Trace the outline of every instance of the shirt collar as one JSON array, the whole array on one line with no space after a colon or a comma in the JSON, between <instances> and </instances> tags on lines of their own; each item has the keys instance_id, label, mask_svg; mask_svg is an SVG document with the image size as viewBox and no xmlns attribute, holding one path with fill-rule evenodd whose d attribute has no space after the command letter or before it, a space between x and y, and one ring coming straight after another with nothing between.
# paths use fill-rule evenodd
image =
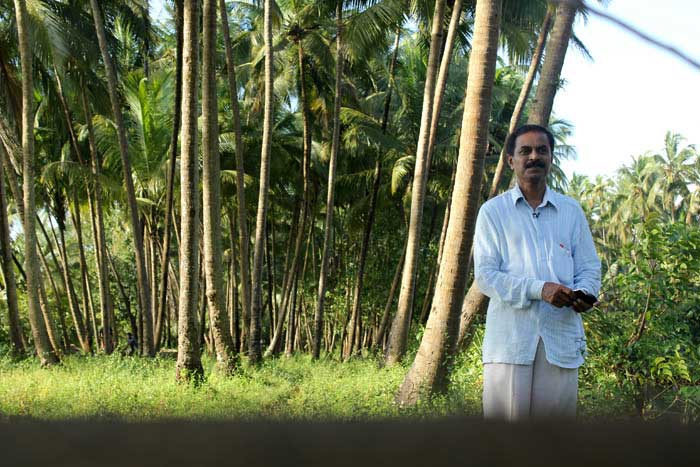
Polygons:
<instances>
[{"instance_id":1,"label":"shirt collar","mask_svg":"<svg viewBox=\"0 0 700 467\"><path fill-rule=\"evenodd\" d=\"M558 209L556 196L555 192L546 185L546 188L542 203L541 202L540 206L545 206L550 203L555 209ZM514 187L510 191L512 201L515 206L517 204L518 200L523 199L523 201L526 201L524 196L517 182Z\"/></svg>"}]
</instances>

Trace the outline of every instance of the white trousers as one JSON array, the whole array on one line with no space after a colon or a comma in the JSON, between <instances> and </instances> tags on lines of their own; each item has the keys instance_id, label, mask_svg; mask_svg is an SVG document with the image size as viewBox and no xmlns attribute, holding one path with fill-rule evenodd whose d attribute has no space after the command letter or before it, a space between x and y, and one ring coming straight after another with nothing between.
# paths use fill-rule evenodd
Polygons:
<instances>
[{"instance_id":1,"label":"white trousers","mask_svg":"<svg viewBox=\"0 0 700 467\"><path fill-rule=\"evenodd\" d=\"M535 418L573 418L576 414L578 383L578 369L562 368L547 362L543 343L540 338L537 348L535 359L532 365L525 365L498 363L484 363L483 374L483 412L485 418L512 421L520 421Z\"/></svg>"}]
</instances>

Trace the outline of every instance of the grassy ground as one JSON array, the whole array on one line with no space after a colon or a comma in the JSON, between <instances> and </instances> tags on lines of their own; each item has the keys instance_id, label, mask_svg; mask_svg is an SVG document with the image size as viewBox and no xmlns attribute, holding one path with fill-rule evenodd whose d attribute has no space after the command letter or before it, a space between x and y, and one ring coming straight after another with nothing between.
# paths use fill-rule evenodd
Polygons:
<instances>
[{"instance_id":1,"label":"grassy ground","mask_svg":"<svg viewBox=\"0 0 700 467\"><path fill-rule=\"evenodd\" d=\"M0 356L0 419L12 419L16 417L56 420L77 418L118 419L137 421L178 418L199 420L216 419L326 419L361 420L400 417L429 417L480 413L481 379L481 366L476 352L469 352L456 362L450 391L412 408L401 408L394 403L393 397L407 370L406 366L379 368L375 358L357 359L344 364L330 358L313 363L307 355L268 360L259 368L243 366L234 378L225 378L216 372L212 358L205 358L206 382L199 387L176 383L174 379L174 361L170 359L147 359L117 356L67 356L60 367L42 370L34 358L16 362ZM610 388L614 386L601 375L582 372L579 411L582 417L610 416L627 417L631 413L629 401L621 400Z\"/></svg>"}]
</instances>

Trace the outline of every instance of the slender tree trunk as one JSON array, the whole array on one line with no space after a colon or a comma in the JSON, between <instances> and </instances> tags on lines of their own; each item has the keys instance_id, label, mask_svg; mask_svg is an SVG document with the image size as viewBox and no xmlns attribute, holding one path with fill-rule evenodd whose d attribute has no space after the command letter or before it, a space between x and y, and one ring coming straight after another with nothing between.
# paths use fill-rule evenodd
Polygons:
<instances>
[{"instance_id":1,"label":"slender tree trunk","mask_svg":"<svg viewBox=\"0 0 700 467\"><path fill-rule=\"evenodd\" d=\"M373 224L376 210L377 198L381 174L381 164L378 157L375 167L375 175L371 201L370 202L370 207L363 234L363 238L359 257L357 274L354 289L352 311L351 313L353 322L358 321L358 317L361 316L361 298L366 261L370 243L371 233L371 228ZM350 357L352 352L352 348L350 351L346 357Z\"/></svg>"},{"instance_id":2,"label":"slender tree trunk","mask_svg":"<svg viewBox=\"0 0 700 467\"><path fill-rule=\"evenodd\" d=\"M154 343L156 347L160 345L163 317L166 312L166 295L168 284L171 230L174 195L174 185L176 165L178 150L178 139L181 121L182 87L182 76L183 60L182 56L183 42L183 0L175 0L176 28L176 83L173 122L170 144L164 219L162 252L160 269L161 273L159 289L160 293L157 310Z\"/></svg>"},{"instance_id":3,"label":"slender tree trunk","mask_svg":"<svg viewBox=\"0 0 700 467\"><path fill-rule=\"evenodd\" d=\"M176 376L178 380L200 380L203 376L197 328L198 272L199 228L198 206L197 119L197 80L199 20L198 0L185 0L184 7L182 113L181 144L181 223L180 256L180 284L178 326L178 352Z\"/></svg>"},{"instance_id":4,"label":"slender tree trunk","mask_svg":"<svg viewBox=\"0 0 700 467\"><path fill-rule=\"evenodd\" d=\"M549 39L535 96L532 104L528 122L544 126L548 126L554 100L558 86L569 42L571 38L573 26L577 10L577 2L558 2L551 34Z\"/></svg>"},{"instance_id":5,"label":"slender tree trunk","mask_svg":"<svg viewBox=\"0 0 700 467\"><path fill-rule=\"evenodd\" d=\"M0 155L3 159L3 163L13 197L16 201L16 206L19 212L21 221L24 227L25 217L24 190L20 185L16 169L19 165L16 159L18 159L22 150L19 144L15 140L8 128L3 128L0 135L3 139L3 144L5 147L5 151L0 151ZM49 309L43 280L38 282L39 290L39 305L49 340L54 349L57 356L61 348L55 332ZM13 260L21 271L26 283L26 274L18 261L17 263L13 253ZM2 117L0 113L0 123L6 123ZM16 152L14 154L8 153L8 149ZM33 237L36 238L36 232Z\"/></svg>"},{"instance_id":6,"label":"slender tree trunk","mask_svg":"<svg viewBox=\"0 0 700 467\"><path fill-rule=\"evenodd\" d=\"M448 73L452 58L452 52L462 11L462 0L455 0L452 9L450 22L444 45L443 55L440 64L438 73L430 123L430 130L427 154L428 162L426 167L430 170L434 146L437 133L442 103L447 83Z\"/></svg>"},{"instance_id":7,"label":"slender tree trunk","mask_svg":"<svg viewBox=\"0 0 700 467\"><path fill-rule=\"evenodd\" d=\"M206 293L210 323L218 366L224 373L233 373L236 364L235 353L224 303L225 292L223 278L221 229L222 225L221 212L220 162L219 149L218 106L216 84L216 31L217 17L216 0L204 0L203 17L203 56L202 85L202 158L203 172L202 181L203 203L203 257L207 288Z\"/></svg>"},{"instance_id":8,"label":"slender tree trunk","mask_svg":"<svg viewBox=\"0 0 700 467\"><path fill-rule=\"evenodd\" d=\"M129 156L127 138L117 88L117 77L108 48L105 29L101 11L97 0L90 0L91 8L102 57L107 78L108 90L118 136L120 153L131 229L134 241L134 247L136 263L137 286L144 323L143 334L144 349L141 351L148 356L155 356L155 349L153 343L153 335L150 290L147 278L144 244L140 224Z\"/></svg>"},{"instance_id":9,"label":"slender tree trunk","mask_svg":"<svg viewBox=\"0 0 700 467\"><path fill-rule=\"evenodd\" d=\"M511 117L509 125L508 134L512 133L518 127L536 75L540 64L551 22L552 15L550 7L547 11L540 30L537 43L533 52L529 68ZM498 189L506 163L506 145L503 144L489 194L489 199L493 197L498 193Z\"/></svg>"},{"instance_id":10,"label":"slender tree trunk","mask_svg":"<svg viewBox=\"0 0 700 467\"><path fill-rule=\"evenodd\" d=\"M229 221L229 227L230 231L229 238L230 257L229 276L229 280L231 289L230 300L230 325L232 338L234 342L234 349L238 352L242 352L241 331L241 327L239 321L239 301L238 292L239 288L238 284L236 262L237 262L235 245L236 219L234 216L233 210L230 205L226 207Z\"/></svg>"},{"instance_id":11,"label":"slender tree trunk","mask_svg":"<svg viewBox=\"0 0 700 467\"><path fill-rule=\"evenodd\" d=\"M406 253L397 313L393 321L389 337L389 343L385 358L385 364L390 365L398 363L403 357L406 350L409 325L412 316L415 283L420 244L420 237L424 200L428 175L428 150L431 121L435 90L435 82L442 39L442 32L444 0L436 0L432 24L431 41L424 91L422 115L417 148L411 202L411 210L408 234L408 245Z\"/></svg>"},{"instance_id":12,"label":"slender tree trunk","mask_svg":"<svg viewBox=\"0 0 700 467\"><path fill-rule=\"evenodd\" d=\"M28 16L25 0L14 0L20 55L22 83L22 143L24 198L24 213L36 213L34 187L35 183L34 174L34 96L32 62L32 54L30 44ZM35 220L33 215L24 216L25 258L25 263L29 320L37 353L42 366L49 366L59 362L58 355L52 347L39 303L39 289L41 281L40 267L38 262Z\"/></svg>"},{"instance_id":13,"label":"slender tree trunk","mask_svg":"<svg viewBox=\"0 0 700 467\"><path fill-rule=\"evenodd\" d=\"M287 339L285 349L285 356L292 356L295 348L298 348L298 344L300 333L300 318L303 307L303 285L305 281L308 260L311 248L311 241L313 234L313 228L310 228L308 237L307 238L303 264L300 275L295 282L295 297L299 295L299 307L294 306L290 314L287 333ZM301 294L299 291L299 281L302 285L302 289Z\"/></svg>"},{"instance_id":14,"label":"slender tree trunk","mask_svg":"<svg viewBox=\"0 0 700 467\"><path fill-rule=\"evenodd\" d=\"M249 246L250 242L247 224L247 214L244 181L244 148L240 120L240 112L238 98L238 89L233 58L233 50L226 8L224 0L219 0L224 43L225 47L229 97L231 102L235 140L236 170L236 187L240 262L241 278L242 311L244 328L248 328L250 324L251 300L250 267L249 263L250 259Z\"/></svg>"},{"instance_id":15,"label":"slender tree trunk","mask_svg":"<svg viewBox=\"0 0 700 467\"><path fill-rule=\"evenodd\" d=\"M309 179L311 148L311 134L305 75L305 57L302 40L297 41L298 52L299 74L300 102L302 115L303 137L302 182L303 186L302 219L298 226L295 243L294 253L291 264L289 277L291 278L289 284L296 293L297 282L306 223L309 216ZM275 354L279 351L279 345L284 319L280 319L277 324L274 334L264 356ZM285 306L285 301L283 297L282 312L294 313L294 307ZM289 322L293 324L293 318L290 318ZM288 288L287 295L292 291Z\"/></svg>"},{"instance_id":16,"label":"slender tree trunk","mask_svg":"<svg viewBox=\"0 0 700 467\"><path fill-rule=\"evenodd\" d=\"M18 357L24 355L26 350L24 343L19 315L16 281L12 261L12 250L7 211L7 200L3 172L3 158L0 157L0 245L2 249L0 258L2 267L8 310L8 316L10 339L12 343L12 351L14 355ZM0 146L0 152L5 152L4 147Z\"/></svg>"},{"instance_id":17,"label":"slender tree trunk","mask_svg":"<svg viewBox=\"0 0 700 467\"><path fill-rule=\"evenodd\" d=\"M445 246L449 254L443 256L431 313L416 358L399 390L397 401L403 404L414 404L420 396L445 387L449 370L449 362L446 357L455 353L452 349L456 346L460 311L462 306L468 273L468 263L479 200L486 145L498 46L499 27L501 18L501 0L478 0L476 7L475 24L469 66L456 179Z\"/></svg>"},{"instance_id":18,"label":"slender tree trunk","mask_svg":"<svg viewBox=\"0 0 700 467\"><path fill-rule=\"evenodd\" d=\"M314 319L314 336L312 344L312 359L317 360L320 355L321 338L323 327L323 320L328 264L331 253L330 248L332 244L334 202L336 169L340 140L340 110L342 99L342 84L343 62L342 39L342 14L343 4L342 0L337 0L336 5L336 60L335 95L334 99L332 148L329 164L326 210L323 250L320 268L318 291Z\"/></svg>"},{"instance_id":19,"label":"slender tree trunk","mask_svg":"<svg viewBox=\"0 0 700 467\"><path fill-rule=\"evenodd\" d=\"M252 301L250 330L249 359L252 364L258 364L262 359L262 352L260 335L261 329L262 305L262 274L267 203L269 184L269 172L271 141L273 120L273 78L274 80L272 29L272 0L264 0L264 37L265 59L265 96L261 158L259 185L258 206L257 210L252 283Z\"/></svg>"},{"instance_id":20,"label":"slender tree trunk","mask_svg":"<svg viewBox=\"0 0 700 467\"><path fill-rule=\"evenodd\" d=\"M74 209L71 213L71 217L76 233L79 255L79 261L81 276L83 307L87 313L89 308L94 309L91 286L88 276L88 270L83 239L80 212L80 207L78 203L77 194L74 189L73 196L73 201ZM104 350L106 354L111 354L113 350L113 338L112 334L113 322L110 309L108 307L106 312L101 313L102 319ZM99 246L95 245L96 249Z\"/></svg>"},{"instance_id":21,"label":"slender tree trunk","mask_svg":"<svg viewBox=\"0 0 700 467\"><path fill-rule=\"evenodd\" d=\"M268 284L268 296L270 325L271 333L274 331L274 319L273 319L277 312L276 307L275 284L274 267L274 258L275 258L273 249L274 241L274 223L269 219L268 231L266 228L265 245L266 264Z\"/></svg>"},{"instance_id":22,"label":"slender tree trunk","mask_svg":"<svg viewBox=\"0 0 700 467\"><path fill-rule=\"evenodd\" d=\"M88 132L88 140L90 149L93 184L94 203L90 200L90 205L92 217L93 237L95 241L95 257L98 273L98 283L102 316L107 315L114 319L113 299L109 287L107 252L102 201L102 191L100 179L102 162L97 148L91 112L86 96L85 88L81 80L81 97L84 115Z\"/></svg>"},{"instance_id":23,"label":"slender tree trunk","mask_svg":"<svg viewBox=\"0 0 700 467\"><path fill-rule=\"evenodd\" d=\"M376 338L373 344L376 349L381 344L384 340L389 322L391 308L393 307L393 303L397 288L398 288L405 258L407 242L404 242L404 246L397 265L385 306L380 323Z\"/></svg>"},{"instance_id":24,"label":"slender tree trunk","mask_svg":"<svg viewBox=\"0 0 700 467\"><path fill-rule=\"evenodd\" d=\"M38 247L39 258L48 278L57 302L59 301L59 292L47 261L46 257L39 244ZM57 306L58 310L59 322L61 326L61 333L63 340L62 349L68 349L71 344L71 340L68 333L67 325L65 319L65 311L61 305ZM45 303L48 303L48 299L41 298L41 292L40 294L40 299L43 307ZM56 263L57 270L61 270L60 269Z\"/></svg>"},{"instance_id":25,"label":"slender tree trunk","mask_svg":"<svg viewBox=\"0 0 700 467\"><path fill-rule=\"evenodd\" d=\"M106 254L106 260L113 273L117 283L118 288L125 305L125 311L130 323L131 331L134 338L138 338L138 328L135 317L131 310L131 302L128 294L125 289L124 285L111 255L108 251Z\"/></svg>"},{"instance_id":26,"label":"slender tree trunk","mask_svg":"<svg viewBox=\"0 0 700 467\"><path fill-rule=\"evenodd\" d=\"M90 353L91 350L87 336L86 328L84 324L83 316L78 305L77 296L72 279L70 275L70 270L65 243L65 227L62 212L56 214L56 219L59 225L58 226L60 241L57 241L61 263L60 271L63 277L64 285L77 335L80 346L85 353ZM51 248L51 244L46 231L41 221L37 218L37 222L44 234L49 248ZM57 206L57 210L63 210L63 206ZM52 250L50 251L55 261L55 256ZM52 225L49 226L53 229Z\"/></svg>"}]
</instances>

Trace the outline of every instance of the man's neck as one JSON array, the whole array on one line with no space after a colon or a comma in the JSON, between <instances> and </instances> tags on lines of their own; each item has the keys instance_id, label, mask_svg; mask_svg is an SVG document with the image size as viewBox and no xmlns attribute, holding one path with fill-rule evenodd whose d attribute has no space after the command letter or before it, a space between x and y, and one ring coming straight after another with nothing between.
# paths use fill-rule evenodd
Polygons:
<instances>
[{"instance_id":1,"label":"man's neck","mask_svg":"<svg viewBox=\"0 0 700 467\"><path fill-rule=\"evenodd\" d=\"M541 182L530 183L526 181L518 181L518 185L525 199L530 206L534 209L538 207L543 201L546 190L546 183L543 179Z\"/></svg>"}]
</instances>

